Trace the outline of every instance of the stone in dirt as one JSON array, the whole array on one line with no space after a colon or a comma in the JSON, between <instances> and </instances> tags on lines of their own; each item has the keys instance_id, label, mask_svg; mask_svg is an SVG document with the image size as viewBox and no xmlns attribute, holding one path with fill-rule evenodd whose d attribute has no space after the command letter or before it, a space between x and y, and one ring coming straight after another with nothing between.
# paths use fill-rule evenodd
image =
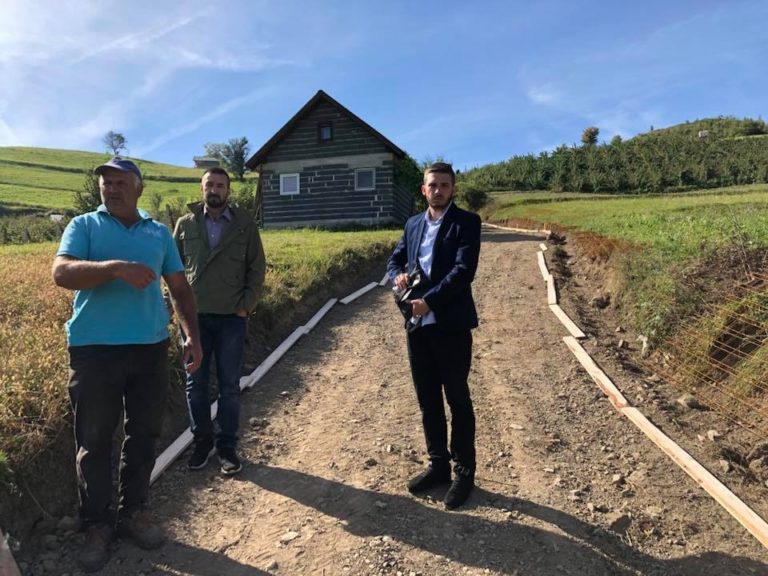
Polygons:
<instances>
[{"instance_id":1,"label":"stone in dirt","mask_svg":"<svg viewBox=\"0 0 768 576\"><path fill-rule=\"evenodd\" d=\"M717 430L711 429L706 432L707 437L710 441L714 442L721 438L722 434L720 434Z\"/></svg>"},{"instance_id":2,"label":"stone in dirt","mask_svg":"<svg viewBox=\"0 0 768 576\"><path fill-rule=\"evenodd\" d=\"M676 403L688 410L699 410L703 408L699 401L692 395L688 393L686 393L676 399Z\"/></svg>"},{"instance_id":3,"label":"stone in dirt","mask_svg":"<svg viewBox=\"0 0 768 576\"><path fill-rule=\"evenodd\" d=\"M281 544L287 544L300 537L300 534L297 532L289 530L278 539Z\"/></svg>"}]
</instances>

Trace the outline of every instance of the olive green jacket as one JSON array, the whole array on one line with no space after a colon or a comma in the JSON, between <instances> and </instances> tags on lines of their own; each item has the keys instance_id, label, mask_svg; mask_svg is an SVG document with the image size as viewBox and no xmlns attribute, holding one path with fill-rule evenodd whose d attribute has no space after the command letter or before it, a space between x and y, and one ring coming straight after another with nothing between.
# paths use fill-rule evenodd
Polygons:
<instances>
[{"instance_id":1,"label":"olive green jacket","mask_svg":"<svg viewBox=\"0 0 768 576\"><path fill-rule=\"evenodd\" d=\"M196 294L198 313L233 314L242 309L252 311L256 305L265 276L265 255L256 223L247 211L230 205L233 217L225 229L218 246L212 251L209 247L202 203L190 205L190 212L177 220L174 237L185 268L187 279Z\"/></svg>"}]
</instances>

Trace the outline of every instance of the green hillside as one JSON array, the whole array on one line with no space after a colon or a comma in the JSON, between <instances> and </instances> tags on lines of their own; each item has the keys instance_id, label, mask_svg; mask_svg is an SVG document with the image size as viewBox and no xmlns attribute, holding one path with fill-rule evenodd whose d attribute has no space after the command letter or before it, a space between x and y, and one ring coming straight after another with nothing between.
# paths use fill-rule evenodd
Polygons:
<instances>
[{"instance_id":1,"label":"green hillside","mask_svg":"<svg viewBox=\"0 0 768 576\"><path fill-rule=\"evenodd\" d=\"M489 191L508 190L549 190L554 192L619 193L656 193L768 183L768 138L763 137L768 130L762 120L721 117L694 121L648 132L624 141L617 137L609 143L561 146L552 151L513 157L506 161L474 168L462 174L459 183L465 188Z\"/></svg>"},{"instance_id":2,"label":"green hillside","mask_svg":"<svg viewBox=\"0 0 768 576\"><path fill-rule=\"evenodd\" d=\"M722 117L699 119L651 131L637 136L642 137L649 136L659 138L675 135L698 138L700 132L707 131L709 139L738 138L768 134L768 127L762 119L738 118L727 116Z\"/></svg>"},{"instance_id":3,"label":"green hillside","mask_svg":"<svg viewBox=\"0 0 768 576\"><path fill-rule=\"evenodd\" d=\"M110 155L88 152L41 148L19 147L0 147L0 204L18 204L58 210L71 209L73 192L82 189L85 172L106 161ZM182 167L138 159L134 159L145 177L145 190L139 206L147 207L150 195L157 192L162 195L164 203L171 202L176 198L191 199L196 198L199 192L200 169Z\"/></svg>"}]
</instances>

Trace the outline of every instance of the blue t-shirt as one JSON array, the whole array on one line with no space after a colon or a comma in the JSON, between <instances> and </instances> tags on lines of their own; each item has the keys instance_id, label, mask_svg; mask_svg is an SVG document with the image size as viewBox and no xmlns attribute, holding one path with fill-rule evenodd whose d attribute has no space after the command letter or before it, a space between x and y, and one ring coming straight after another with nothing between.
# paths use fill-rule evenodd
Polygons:
<instances>
[{"instance_id":1,"label":"blue t-shirt","mask_svg":"<svg viewBox=\"0 0 768 576\"><path fill-rule=\"evenodd\" d=\"M167 328L169 317L161 292L160 276L185 271L170 231L166 226L153 220L146 212L139 210L140 220L128 228L110 214L102 204L96 211L75 217L65 228L57 254L90 261L122 260L141 263L152 269L157 278L143 290L134 287L122 280L116 279L91 289L75 291L72 317L66 324L67 337L70 346L96 345L151 344L165 340L169 335Z\"/></svg>"}]
</instances>

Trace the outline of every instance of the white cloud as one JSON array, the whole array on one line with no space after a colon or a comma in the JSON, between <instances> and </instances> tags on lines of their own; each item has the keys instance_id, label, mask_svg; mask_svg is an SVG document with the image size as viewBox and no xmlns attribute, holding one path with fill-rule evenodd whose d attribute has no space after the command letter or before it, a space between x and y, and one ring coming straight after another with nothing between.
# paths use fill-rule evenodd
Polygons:
<instances>
[{"instance_id":1,"label":"white cloud","mask_svg":"<svg viewBox=\"0 0 768 576\"><path fill-rule=\"evenodd\" d=\"M551 105L558 104L561 99L561 95L550 82L542 85L531 86L527 92L527 97L536 104L545 105Z\"/></svg>"},{"instance_id":2,"label":"white cloud","mask_svg":"<svg viewBox=\"0 0 768 576\"><path fill-rule=\"evenodd\" d=\"M145 49L149 48L150 55L156 52L150 48L158 45L158 41L172 34L176 31L186 27L207 15L211 10L205 10L190 16L184 16L174 21L166 21L154 26L125 35L115 40L86 51L73 60L70 64L77 64L81 62L101 55L115 52L123 54L127 52L139 52Z\"/></svg>"},{"instance_id":3,"label":"white cloud","mask_svg":"<svg viewBox=\"0 0 768 576\"><path fill-rule=\"evenodd\" d=\"M210 112L200 117L192 122L187 123L182 126L178 126L162 134L147 145L139 145L134 151L134 155L142 157L162 146L167 143L192 132L205 125L223 116L244 105L271 95L275 92L271 89L259 88L245 95L233 98L220 105Z\"/></svg>"}]
</instances>

